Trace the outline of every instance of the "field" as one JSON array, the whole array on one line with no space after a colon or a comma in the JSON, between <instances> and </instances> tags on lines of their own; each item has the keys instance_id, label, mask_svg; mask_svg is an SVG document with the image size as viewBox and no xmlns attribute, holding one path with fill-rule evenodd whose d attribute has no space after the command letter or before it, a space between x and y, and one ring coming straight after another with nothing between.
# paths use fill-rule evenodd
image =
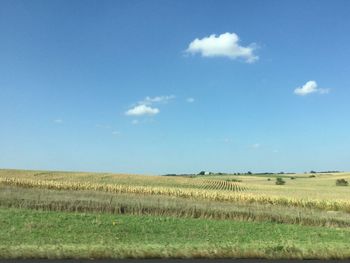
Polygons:
<instances>
[{"instance_id":1,"label":"field","mask_svg":"<svg viewBox=\"0 0 350 263\"><path fill-rule=\"evenodd\" d=\"M149 176L101 173L6 170L0 170L0 257L7 258L98 258L201 257L317 258L326 259L331 258L350 259L350 186L336 186L336 179L344 179L350 182L350 173L333 173L266 175L212 175L185 177L177 176ZM282 177L285 182L284 186L275 184L277 177Z\"/></svg>"}]
</instances>

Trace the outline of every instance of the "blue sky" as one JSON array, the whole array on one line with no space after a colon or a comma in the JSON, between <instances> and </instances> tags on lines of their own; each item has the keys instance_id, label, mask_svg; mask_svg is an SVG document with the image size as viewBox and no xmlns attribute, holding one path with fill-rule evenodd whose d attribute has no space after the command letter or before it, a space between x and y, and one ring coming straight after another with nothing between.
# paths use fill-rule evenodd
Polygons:
<instances>
[{"instance_id":1,"label":"blue sky","mask_svg":"<svg viewBox=\"0 0 350 263\"><path fill-rule=\"evenodd\" d=\"M197 172L201 170L222 172L269 171L350 170L350 106L350 1L329 1L108 1L2 1L0 7L0 168L11 168L100 171L152 174Z\"/></svg>"}]
</instances>

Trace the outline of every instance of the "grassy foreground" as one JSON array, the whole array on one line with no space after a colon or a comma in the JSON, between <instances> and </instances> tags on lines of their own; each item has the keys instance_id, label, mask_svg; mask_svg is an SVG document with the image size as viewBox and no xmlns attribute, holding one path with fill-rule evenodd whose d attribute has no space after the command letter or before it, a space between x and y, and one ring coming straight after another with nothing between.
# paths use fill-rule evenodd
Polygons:
<instances>
[{"instance_id":1,"label":"grassy foreground","mask_svg":"<svg viewBox=\"0 0 350 263\"><path fill-rule=\"evenodd\" d=\"M350 228L327 228L263 222L249 222L184 218L149 216L119 215L88 213L53 212L8 208L0 208L0 258L123 258L178 257L182 258L205 257L225 257L298 258L315 258L324 259L335 258L339 259L350 258Z\"/></svg>"}]
</instances>

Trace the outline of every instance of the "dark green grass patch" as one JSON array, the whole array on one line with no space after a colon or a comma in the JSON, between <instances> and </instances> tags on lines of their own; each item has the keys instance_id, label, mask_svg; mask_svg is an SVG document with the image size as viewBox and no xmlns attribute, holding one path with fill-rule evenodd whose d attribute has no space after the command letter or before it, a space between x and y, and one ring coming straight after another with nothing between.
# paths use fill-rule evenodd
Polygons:
<instances>
[{"instance_id":1,"label":"dark green grass patch","mask_svg":"<svg viewBox=\"0 0 350 263\"><path fill-rule=\"evenodd\" d=\"M14 258L25 257L64 258L89 258L93 257L106 258L145 257L256 257L279 258L350 258L350 229L325 228L271 223L244 222L236 221L145 216L79 213L35 211L23 209L10 209L0 208L0 257Z\"/></svg>"}]
</instances>

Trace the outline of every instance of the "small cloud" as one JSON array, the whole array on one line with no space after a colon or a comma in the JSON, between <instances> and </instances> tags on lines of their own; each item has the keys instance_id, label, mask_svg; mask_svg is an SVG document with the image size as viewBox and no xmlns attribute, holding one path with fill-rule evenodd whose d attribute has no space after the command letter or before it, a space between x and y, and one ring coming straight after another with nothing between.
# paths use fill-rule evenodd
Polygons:
<instances>
[{"instance_id":1,"label":"small cloud","mask_svg":"<svg viewBox=\"0 0 350 263\"><path fill-rule=\"evenodd\" d=\"M134 107L125 112L126 115L131 116L136 116L151 115L155 115L159 113L160 112L158 108L153 108L150 106L144 105L146 104L142 104Z\"/></svg>"},{"instance_id":2,"label":"small cloud","mask_svg":"<svg viewBox=\"0 0 350 263\"><path fill-rule=\"evenodd\" d=\"M197 38L191 42L185 52L187 53L194 54L199 53L203 57L227 57L231 59L235 59L240 58L244 59L248 63L252 63L258 60L260 58L254 54L256 48L256 44L252 44L248 46L243 46L239 45L239 38L237 34L228 32L220 35L213 34L208 37L205 37L201 39Z\"/></svg>"},{"instance_id":3,"label":"small cloud","mask_svg":"<svg viewBox=\"0 0 350 263\"><path fill-rule=\"evenodd\" d=\"M135 125L139 124L139 120L135 119L134 120L133 119L131 123L134 125Z\"/></svg>"},{"instance_id":4,"label":"small cloud","mask_svg":"<svg viewBox=\"0 0 350 263\"><path fill-rule=\"evenodd\" d=\"M258 143L256 143L251 146L251 147L255 149L257 149L261 147L262 146Z\"/></svg>"},{"instance_id":5,"label":"small cloud","mask_svg":"<svg viewBox=\"0 0 350 263\"><path fill-rule=\"evenodd\" d=\"M146 98L141 101L140 101L130 109L124 113L129 116L139 116L148 115L150 116L158 114L161 111L157 108L151 106L154 104L165 104L169 101L175 98L175 96L173 95L169 95L165 96L161 96L151 97L147 96Z\"/></svg>"},{"instance_id":6,"label":"small cloud","mask_svg":"<svg viewBox=\"0 0 350 263\"><path fill-rule=\"evenodd\" d=\"M155 104L165 104L169 102L171 100L175 98L175 96L173 95L169 95L165 96L161 96L151 97L147 96L146 98L141 101L140 101L135 104L133 104L131 108L125 112L125 115L130 116L140 117L141 116L152 116L157 114L161 112L160 111L159 108L152 106Z\"/></svg>"},{"instance_id":7,"label":"small cloud","mask_svg":"<svg viewBox=\"0 0 350 263\"><path fill-rule=\"evenodd\" d=\"M54 122L58 124L62 124L63 122L63 120L61 119L55 119Z\"/></svg>"},{"instance_id":8,"label":"small cloud","mask_svg":"<svg viewBox=\"0 0 350 263\"><path fill-rule=\"evenodd\" d=\"M118 131L114 131L113 130L112 135L120 135L120 132Z\"/></svg>"},{"instance_id":9,"label":"small cloud","mask_svg":"<svg viewBox=\"0 0 350 263\"><path fill-rule=\"evenodd\" d=\"M190 97L185 100L189 103L192 103L196 100L194 98Z\"/></svg>"},{"instance_id":10,"label":"small cloud","mask_svg":"<svg viewBox=\"0 0 350 263\"><path fill-rule=\"evenodd\" d=\"M167 96L161 96L151 97L147 96L144 100L141 101L137 104L144 105L151 105L155 103L161 103L165 104L166 103L170 100L174 99L176 97L173 95L169 95Z\"/></svg>"},{"instance_id":11,"label":"small cloud","mask_svg":"<svg viewBox=\"0 0 350 263\"><path fill-rule=\"evenodd\" d=\"M318 89L319 93L322 94L328 94L330 91L330 89L326 89L322 88L324 89Z\"/></svg>"},{"instance_id":12,"label":"small cloud","mask_svg":"<svg viewBox=\"0 0 350 263\"><path fill-rule=\"evenodd\" d=\"M329 93L329 91L331 90L327 89L318 88L316 81L312 80L311 80L307 82L301 87L299 87L294 90L294 93L297 95L303 96L314 93L325 94Z\"/></svg>"}]
</instances>

